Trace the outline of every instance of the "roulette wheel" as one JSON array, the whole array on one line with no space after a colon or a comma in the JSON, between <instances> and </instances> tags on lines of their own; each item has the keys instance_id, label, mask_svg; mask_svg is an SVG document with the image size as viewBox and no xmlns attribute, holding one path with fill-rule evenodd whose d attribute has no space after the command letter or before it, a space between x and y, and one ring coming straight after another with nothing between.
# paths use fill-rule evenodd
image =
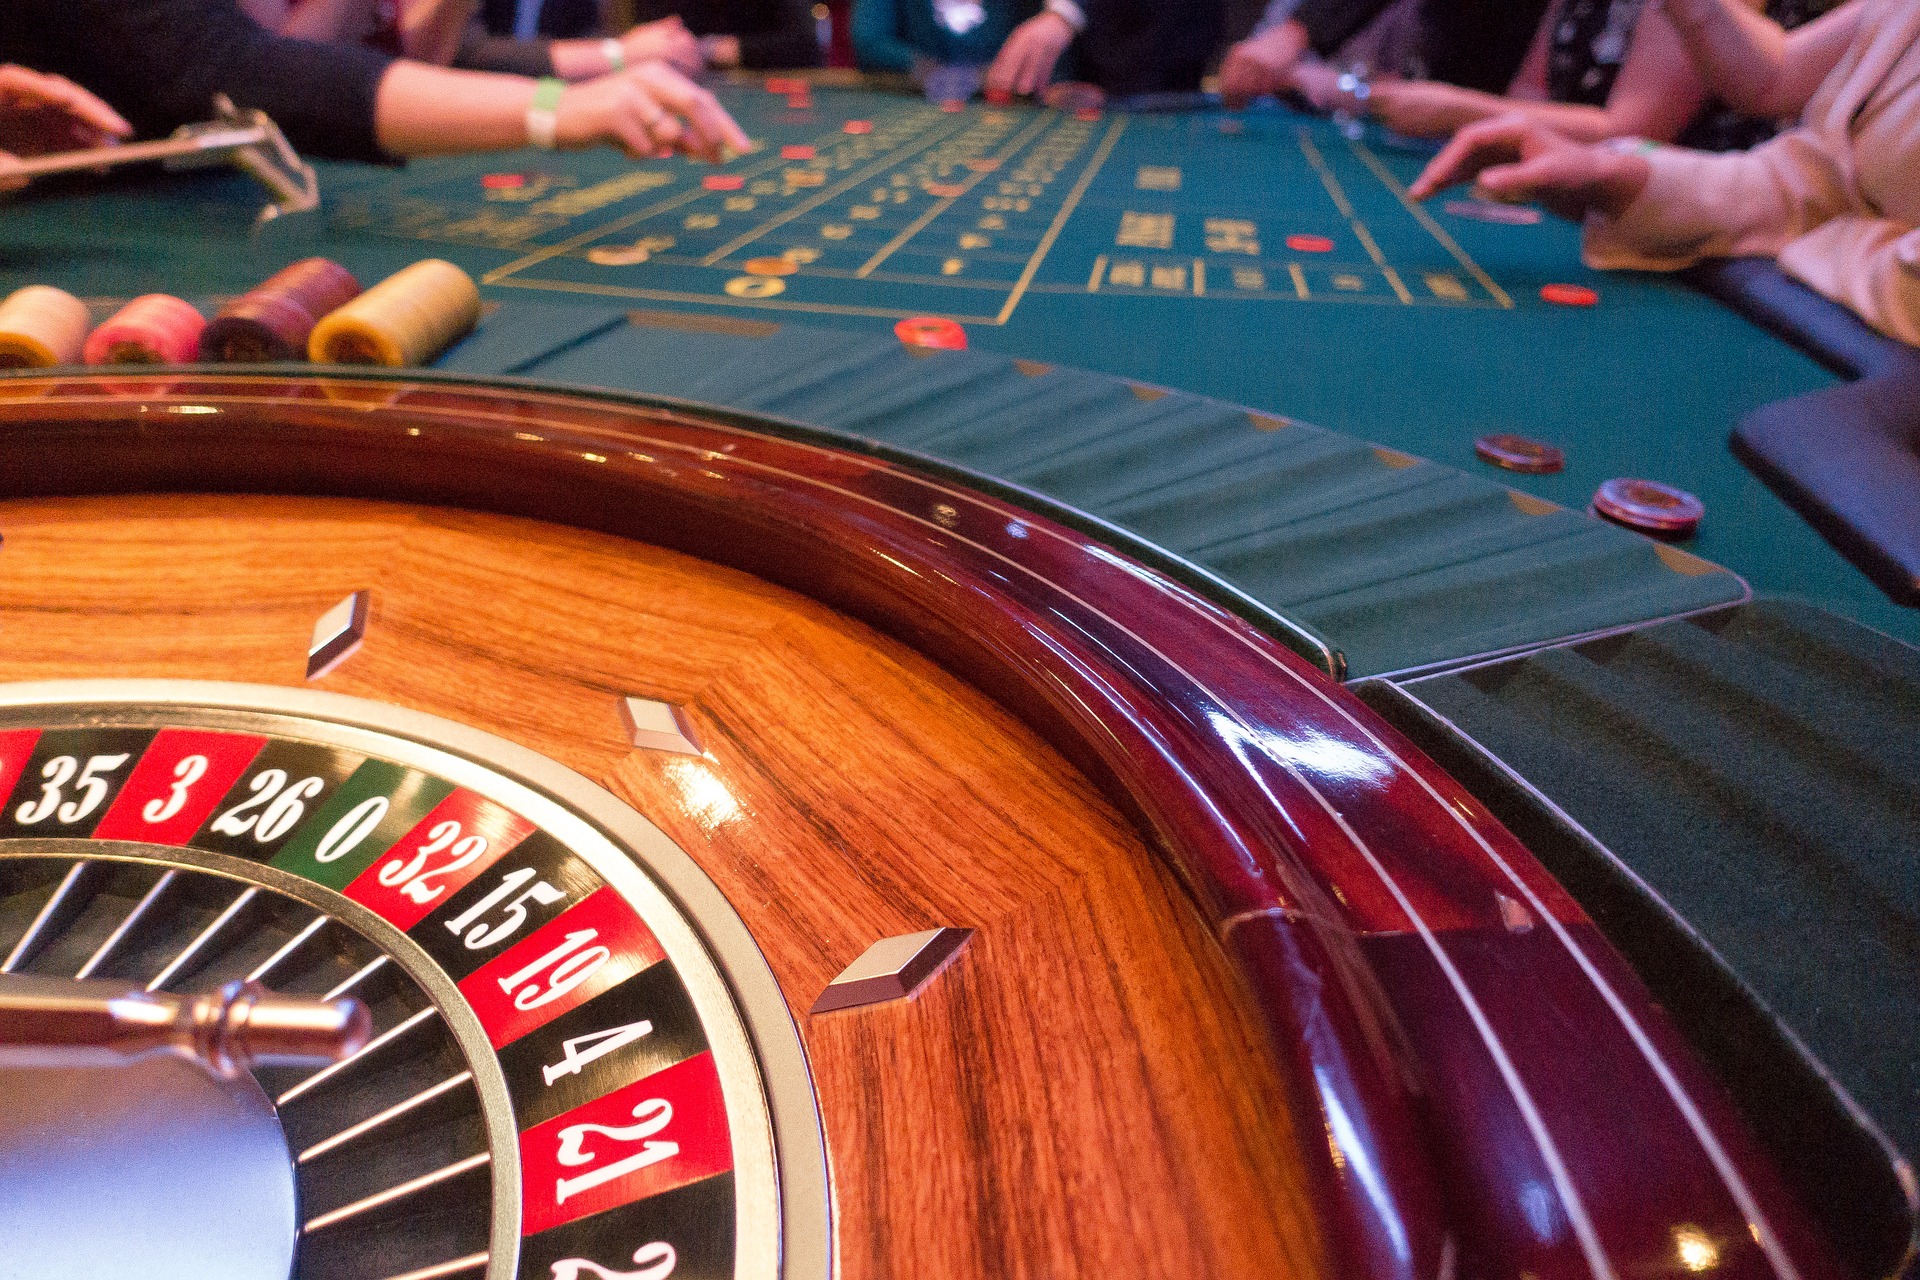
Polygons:
<instances>
[{"instance_id":1,"label":"roulette wheel","mask_svg":"<svg viewBox=\"0 0 1920 1280\"><path fill-rule=\"evenodd\" d=\"M11 461L0 488L0 974L203 994L236 980L368 1006L372 1039L331 1067L267 1067L215 1090L165 1058L81 1075L0 1074L19 1107L0 1135L0 1244L76 1274L144 1255L156 1273L383 1278L1208 1275L1837 1275L1830 1248L1720 1090L1575 902L1469 794L1357 701L1242 617L1104 545L1090 522L960 471L850 440L708 410L425 379L166 375L9 379L0 405Z\"/></svg>"}]
</instances>

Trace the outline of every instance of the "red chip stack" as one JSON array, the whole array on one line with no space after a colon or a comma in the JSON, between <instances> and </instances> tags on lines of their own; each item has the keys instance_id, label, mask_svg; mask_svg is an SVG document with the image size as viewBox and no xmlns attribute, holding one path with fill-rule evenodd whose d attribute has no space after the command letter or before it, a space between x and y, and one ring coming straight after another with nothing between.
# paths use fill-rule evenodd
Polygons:
<instances>
[{"instance_id":1,"label":"red chip stack","mask_svg":"<svg viewBox=\"0 0 1920 1280\"><path fill-rule=\"evenodd\" d=\"M310 333L319 320L362 293L357 279L341 265L316 256L291 264L225 307L201 333L199 351L203 361L250 363L305 360Z\"/></svg>"},{"instance_id":2,"label":"red chip stack","mask_svg":"<svg viewBox=\"0 0 1920 1280\"><path fill-rule=\"evenodd\" d=\"M197 308L182 299L166 294L149 294L135 298L92 332L85 344L82 355L88 365L121 364L182 364L196 361L206 321Z\"/></svg>"}]
</instances>

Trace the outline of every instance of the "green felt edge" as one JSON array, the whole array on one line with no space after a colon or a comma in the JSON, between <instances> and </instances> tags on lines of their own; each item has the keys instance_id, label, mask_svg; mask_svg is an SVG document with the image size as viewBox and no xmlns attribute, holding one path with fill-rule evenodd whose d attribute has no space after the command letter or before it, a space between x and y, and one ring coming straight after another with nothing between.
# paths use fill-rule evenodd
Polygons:
<instances>
[{"instance_id":1,"label":"green felt edge","mask_svg":"<svg viewBox=\"0 0 1920 1280\"><path fill-rule=\"evenodd\" d=\"M1375 676L1350 685L1359 697L1436 761L1526 845L1628 961L1685 1038L1727 1090L1797 1194L1836 1242L1849 1272L1863 1280L1900 1274L1920 1246L1920 1215L1911 1166L1871 1116L1716 947L1622 859L1512 766L1402 684Z\"/></svg>"},{"instance_id":2,"label":"green felt edge","mask_svg":"<svg viewBox=\"0 0 1920 1280\"><path fill-rule=\"evenodd\" d=\"M1577 535L1487 548L1419 571L1426 600L1480 596L1478 623L1456 638L1457 647L1430 646L1425 654L1404 644L1384 655L1367 651L1357 664L1363 675L1435 671L1574 639L1588 638L1624 627L1665 620L1751 599L1751 588L1739 575L1692 555L1703 568L1698 575L1683 574L1667 563L1666 572L1715 580L1720 585L1689 600L1668 599L1638 612L1620 607L1621 598L1636 599L1652 592L1651 580L1632 575L1623 578L1602 572L1599 582L1590 586L1580 576L1593 555L1636 554L1651 568L1659 552L1650 539L1557 504L1543 503L1547 511L1580 526L1581 549L1558 564L1526 564L1524 559L1557 541L1564 550ZM1351 638L1321 619L1309 624L1286 601L1270 601L1261 586L1219 562L1239 558L1234 545L1260 541L1298 545L1329 541L1325 529L1308 531L1302 544L1300 525L1333 525L1357 515L1364 523L1379 524L1379 518L1359 514L1370 505L1392 504L1390 490L1362 496L1355 502L1317 508L1296 519L1244 528L1224 542L1189 547L1124 515L1092 514L1093 501L1045 497L1051 487L992 478L985 482L1031 501L1046 501L1109 538L1128 531L1139 545L1150 545L1180 569L1177 575L1231 609L1245 613L1246 603L1320 640L1336 661L1319 664L1340 679L1355 665L1350 639L1376 643L1379 637L1362 624ZM787 422L802 414L809 423L833 422L832 409L819 403L824 392L830 405L852 403L865 424L860 439L870 439L877 410L871 395L848 402L848 389L839 386L841 374L868 389L896 390L901 372L886 373L872 365L873 355L902 354L897 345L866 336L780 321L755 341L788 334L798 341L840 338L847 345L771 357L749 382L723 376L733 365L723 360L695 379L699 389L685 398L703 402L761 399L768 382L798 358L810 368L824 361L834 365L833 375L781 393L782 400L799 399L799 407L751 410ZM1130 408L1141 389L1159 392L1155 398L1234 418L1277 417L1212 397L1160 387L1053 362L1045 362L1054 371L1114 390L1114 399ZM1542 582L1550 580L1575 583L1576 598L1561 600L1556 610L1525 615L1533 623L1504 644L1488 610L1491 597L1538 591ZM1361 612L1425 607L1421 594L1407 595L1393 585L1406 579L1393 575L1376 581L1346 582L1314 604L1345 597L1345 607ZM1403 455L1426 485L1446 484L1485 499L1508 501L1527 497L1503 483L1431 461ZM1002 468L977 456L962 464L931 456L923 450L964 444L949 427L930 437L939 443L883 444L939 466L959 467L964 474L986 478ZM1285 423L1314 437L1378 455L1401 452L1286 417ZM555 385L573 385L582 369L550 367L544 360L531 370ZM633 378L612 354L594 367L595 380ZM884 413L886 420L911 420L916 402L892 396ZM593 355L599 343L620 337L615 328L573 352L574 365ZM1004 417L1000 409L989 407L968 426L976 432ZM1435 575L1465 569L1470 577L1467 582L1434 583ZM936 379L931 404L953 391L958 384ZM975 361L976 352L928 352L945 360ZM1269 553L1255 552L1254 561L1272 565ZM831 432L862 429L838 424L822 428ZM976 353L990 362L1012 359L989 353ZM1494 527L1476 518L1484 538ZM1067 450L1100 442L1089 436ZM1552 614L1569 618L1564 624L1553 624ZM1517 568L1501 561L1520 556ZM1002 453L1000 464L1018 465Z\"/></svg>"},{"instance_id":3,"label":"green felt edge","mask_svg":"<svg viewBox=\"0 0 1920 1280\"><path fill-rule=\"evenodd\" d=\"M1345 655L1312 629L1284 617L1206 569L1160 547L1123 528L1041 494L926 454L826 427L679 398L619 389L558 384L531 377L416 369L378 371L348 366L267 363L240 365L140 365L139 378L188 377L317 377L345 380L405 381L452 386L476 386L555 395L691 414L781 438L853 452L927 474L1002 499L1106 543L1258 627L1337 681L1346 677ZM112 373L88 367L58 367L51 369L0 370L0 379L46 377L86 380L129 377L124 371Z\"/></svg>"}]
</instances>

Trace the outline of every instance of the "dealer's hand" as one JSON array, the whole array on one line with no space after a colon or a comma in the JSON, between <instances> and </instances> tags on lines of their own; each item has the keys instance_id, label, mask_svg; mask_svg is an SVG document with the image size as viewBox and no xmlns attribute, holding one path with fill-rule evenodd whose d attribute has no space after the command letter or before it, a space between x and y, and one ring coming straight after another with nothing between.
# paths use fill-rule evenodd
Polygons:
<instances>
[{"instance_id":1,"label":"dealer's hand","mask_svg":"<svg viewBox=\"0 0 1920 1280\"><path fill-rule=\"evenodd\" d=\"M1644 156L1619 153L1605 146L1578 144L1520 115L1509 115L1464 127L1432 161L1408 190L1415 199L1425 199L1449 187L1473 181L1488 198L1514 203L1537 202L1568 219L1579 220L1592 212L1616 217L1638 198L1651 178L1651 166Z\"/></svg>"},{"instance_id":2,"label":"dealer's hand","mask_svg":"<svg viewBox=\"0 0 1920 1280\"><path fill-rule=\"evenodd\" d=\"M579 148L606 141L621 147L635 158L663 158L677 151L716 162L726 149L743 153L750 145L747 136L712 95L663 63L653 62L569 87L555 108L555 141L560 147Z\"/></svg>"},{"instance_id":3,"label":"dealer's hand","mask_svg":"<svg viewBox=\"0 0 1920 1280\"><path fill-rule=\"evenodd\" d=\"M985 75L985 85L989 90L1026 95L1038 94L1049 83L1059 59L1077 34L1066 20L1051 12L1042 12L1018 25L1008 37Z\"/></svg>"},{"instance_id":4,"label":"dealer's hand","mask_svg":"<svg viewBox=\"0 0 1920 1280\"><path fill-rule=\"evenodd\" d=\"M1306 47L1304 31L1297 23L1289 22L1233 45L1226 54L1219 73L1221 95L1225 106L1238 109L1258 97L1281 92L1289 86L1291 73Z\"/></svg>"}]
</instances>

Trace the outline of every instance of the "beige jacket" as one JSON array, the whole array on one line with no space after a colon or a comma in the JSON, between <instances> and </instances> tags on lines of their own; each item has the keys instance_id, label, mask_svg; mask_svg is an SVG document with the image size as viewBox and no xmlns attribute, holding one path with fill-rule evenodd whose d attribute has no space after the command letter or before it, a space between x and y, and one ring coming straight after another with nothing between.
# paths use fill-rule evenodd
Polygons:
<instances>
[{"instance_id":1,"label":"beige jacket","mask_svg":"<svg viewBox=\"0 0 1920 1280\"><path fill-rule=\"evenodd\" d=\"M1748 152L1720 156L1667 147L1649 153L1653 176L1644 193L1617 218L1590 217L1585 232L1585 259L1596 268L1674 270L1706 257L1775 256L1786 273L1852 310L1883 333L1920 346L1920 0L1860 0L1867 7L1852 45L1807 106L1799 127Z\"/></svg>"}]
</instances>

